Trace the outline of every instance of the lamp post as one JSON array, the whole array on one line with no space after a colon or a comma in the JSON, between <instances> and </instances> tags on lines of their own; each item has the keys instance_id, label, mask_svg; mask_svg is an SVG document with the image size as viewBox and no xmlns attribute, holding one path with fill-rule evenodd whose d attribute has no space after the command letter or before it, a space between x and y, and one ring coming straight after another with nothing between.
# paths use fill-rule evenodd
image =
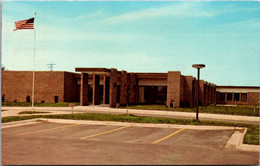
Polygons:
<instances>
[{"instance_id":1,"label":"lamp post","mask_svg":"<svg viewBox=\"0 0 260 166\"><path fill-rule=\"evenodd\" d=\"M197 84L197 108L196 117L196 121L198 121L198 117L199 107L199 85L200 73L200 69L205 67L205 64L194 64L191 66L197 69L198 69Z\"/></svg>"}]
</instances>

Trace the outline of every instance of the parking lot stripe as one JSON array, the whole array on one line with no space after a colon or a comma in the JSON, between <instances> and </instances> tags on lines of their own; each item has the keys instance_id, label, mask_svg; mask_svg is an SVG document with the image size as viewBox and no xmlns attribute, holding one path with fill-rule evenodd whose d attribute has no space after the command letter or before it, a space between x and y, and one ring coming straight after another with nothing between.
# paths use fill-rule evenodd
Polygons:
<instances>
[{"instance_id":1,"label":"parking lot stripe","mask_svg":"<svg viewBox=\"0 0 260 166\"><path fill-rule=\"evenodd\" d=\"M30 132L18 134L17 136L25 135L37 133L49 131L58 129L70 127L78 125L81 125L79 124L74 124L72 125L61 126L59 127L53 128L42 130L41 130Z\"/></svg>"},{"instance_id":2,"label":"parking lot stripe","mask_svg":"<svg viewBox=\"0 0 260 166\"><path fill-rule=\"evenodd\" d=\"M186 129L184 128L181 129L167 136L153 142L151 143L154 144L155 144L164 140L182 131Z\"/></svg>"},{"instance_id":3,"label":"parking lot stripe","mask_svg":"<svg viewBox=\"0 0 260 166\"><path fill-rule=\"evenodd\" d=\"M126 126L122 127L111 130L104 132L92 135L83 137L79 139L87 139L88 138L97 136L102 135L104 134L113 132L119 130L129 127L131 126Z\"/></svg>"}]
</instances>

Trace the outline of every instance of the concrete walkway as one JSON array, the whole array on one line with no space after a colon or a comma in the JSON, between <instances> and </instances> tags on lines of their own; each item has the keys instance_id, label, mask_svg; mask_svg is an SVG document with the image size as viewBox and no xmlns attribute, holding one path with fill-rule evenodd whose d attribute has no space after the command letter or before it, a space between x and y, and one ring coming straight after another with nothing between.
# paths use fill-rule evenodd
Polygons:
<instances>
[{"instance_id":1,"label":"concrete walkway","mask_svg":"<svg viewBox=\"0 0 260 166\"><path fill-rule=\"evenodd\" d=\"M196 113L190 112L167 111L155 110L150 110L128 109L108 108L110 107L100 105L96 106L90 105L92 106L77 106L73 108L73 112L76 113L94 113L121 114L125 114L125 113L142 116L163 117L172 118L196 119ZM1 109L6 111L1 111L1 117L14 116L27 116L24 114L18 114L19 112L24 111L42 111L51 112L49 113L44 113L44 115L51 114L71 114L72 108L70 107L33 107L35 108L29 107L2 107ZM201 120L218 121L233 122L238 123L259 124L259 118L260 117L231 115L215 114L199 113L199 119ZM32 114L35 115L37 114Z\"/></svg>"}]
</instances>

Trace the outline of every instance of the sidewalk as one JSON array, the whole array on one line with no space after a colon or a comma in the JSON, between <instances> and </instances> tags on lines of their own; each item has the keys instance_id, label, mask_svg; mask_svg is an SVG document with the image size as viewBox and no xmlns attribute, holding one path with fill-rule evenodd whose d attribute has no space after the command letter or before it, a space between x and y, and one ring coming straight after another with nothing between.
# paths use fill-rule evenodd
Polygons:
<instances>
[{"instance_id":1,"label":"sidewalk","mask_svg":"<svg viewBox=\"0 0 260 166\"><path fill-rule=\"evenodd\" d=\"M1 117L14 116L29 116L23 114L19 115L18 113L22 111L41 111L52 112L50 113L44 113L44 115L53 114L71 114L72 108L70 107L33 107L35 108L29 107L2 107L1 109L6 111L1 111ZM190 112L165 111L157 110L146 110L132 109L128 109L128 114L143 116L161 117L174 118L195 119L196 117L196 113ZM238 123L259 124L259 118L260 117L231 115L215 114L199 113L199 119L201 120L218 121L233 122ZM76 113L87 113L85 112L92 113L123 114L127 113L127 109L109 108L110 107L100 105L96 106L90 105L92 106L77 106L73 108L73 112ZM37 114L32 114L35 115Z\"/></svg>"}]
</instances>

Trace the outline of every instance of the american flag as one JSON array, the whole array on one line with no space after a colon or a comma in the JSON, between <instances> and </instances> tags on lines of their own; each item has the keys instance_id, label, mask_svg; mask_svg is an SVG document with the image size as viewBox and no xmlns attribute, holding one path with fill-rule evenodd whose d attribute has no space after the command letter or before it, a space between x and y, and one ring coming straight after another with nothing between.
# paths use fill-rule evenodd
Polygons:
<instances>
[{"instance_id":1,"label":"american flag","mask_svg":"<svg viewBox=\"0 0 260 166\"><path fill-rule=\"evenodd\" d=\"M31 18L29 19L15 22L15 27L17 28L12 31L16 31L22 29L34 29L34 18Z\"/></svg>"}]
</instances>

